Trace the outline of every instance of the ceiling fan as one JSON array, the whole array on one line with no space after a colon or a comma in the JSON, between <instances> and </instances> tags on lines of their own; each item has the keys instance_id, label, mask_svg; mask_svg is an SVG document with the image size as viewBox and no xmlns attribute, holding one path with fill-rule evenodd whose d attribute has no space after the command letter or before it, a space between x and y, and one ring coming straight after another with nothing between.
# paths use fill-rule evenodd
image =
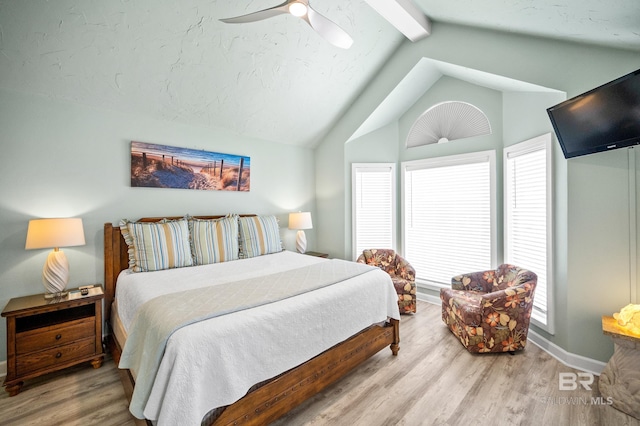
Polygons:
<instances>
[{"instance_id":1,"label":"ceiling fan","mask_svg":"<svg viewBox=\"0 0 640 426\"><path fill-rule=\"evenodd\" d=\"M259 21L283 14L290 14L300 18L306 22L321 36L332 44L343 49L347 49L353 44L353 39L341 28L336 24L313 9L309 4L309 0L288 0L281 4L270 8L237 17L222 19L219 20L226 23L245 23Z\"/></svg>"}]
</instances>

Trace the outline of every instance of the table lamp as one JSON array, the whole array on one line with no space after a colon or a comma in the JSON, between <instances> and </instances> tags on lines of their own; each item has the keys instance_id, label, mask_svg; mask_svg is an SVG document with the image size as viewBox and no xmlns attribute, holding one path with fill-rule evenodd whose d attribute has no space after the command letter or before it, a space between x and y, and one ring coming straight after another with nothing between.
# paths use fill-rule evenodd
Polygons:
<instances>
[{"instance_id":1,"label":"table lamp","mask_svg":"<svg viewBox=\"0 0 640 426\"><path fill-rule=\"evenodd\" d=\"M53 219L35 219L29 221L25 249L53 248L54 250L50 252L43 268L43 283L46 291L45 298L63 297L67 294L65 290L69 279L69 267L67 259L60 247L80 246L85 244L85 240L81 218L55 218Z\"/></svg>"},{"instance_id":2,"label":"table lamp","mask_svg":"<svg viewBox=\"0 0 640 426\"><path fill-rule=\"evenodd\" d=\"M305 253L307 245L306 236L304 230L307 229L312 229L312 221L310 212L299 212L295 213L289 213L289 224L288 228L294 230L298 230L296 237L296 250L300 253Z\"/></svg>"}]
</instances>

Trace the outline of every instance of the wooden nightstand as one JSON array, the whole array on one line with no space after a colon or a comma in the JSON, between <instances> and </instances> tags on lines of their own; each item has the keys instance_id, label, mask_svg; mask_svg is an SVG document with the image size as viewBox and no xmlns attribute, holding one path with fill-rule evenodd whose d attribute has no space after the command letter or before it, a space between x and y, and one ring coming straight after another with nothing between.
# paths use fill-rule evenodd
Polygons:
<instances>
[{"instance_id":1,"label":"wooden nightstand","mask_svg":"<svg viewBox=\"0 0 640 426\"><path fill-rule=\"evenodd\" d=\"M45 299L43 294L22 297L11 299L2 312L2 317L6 317L7 329L7 375L3 385L10 396L16 396L20 391L24 380L32 378L81 363L90 361L94 368L100 368L104 357L102 345L102 302L104 295L101 286L93 287L87 296L81 296L78 290L71 290L68 296L55 299Z\"/></svg>"},{"instance_id":2,"label":"wooden nightstand","mask_svg":"<svg viewBox=\"0 0 640 426\"><path fill-rule=\"evenodd\" d=\"M328 254L324 253L317 252L313 251L308 251L304 253L304 254L312 256L324 258L328 258Z\"/></svg>"}]
</instances>

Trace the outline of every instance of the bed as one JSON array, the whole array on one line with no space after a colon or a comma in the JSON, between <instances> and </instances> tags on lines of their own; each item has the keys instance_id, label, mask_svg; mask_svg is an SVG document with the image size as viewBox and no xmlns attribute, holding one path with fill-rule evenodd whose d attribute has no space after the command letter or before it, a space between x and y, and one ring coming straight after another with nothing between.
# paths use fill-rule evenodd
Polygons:
<instances>
[{"instance_id":1,"label":"bed","mask_svg":"<svg viewBox=\"0 0 640 426\"><path fill-rule=\"evenodd\" d=\"M388 345L395 356L399 349L399 315L391 281L381 270L370 268L346 279L274 301L207 318L175 330L168 338L148 395L144 396L142 405L135 410L136 396L146 379L136 381L143 367L121 370L121 378L134 415L152 420L159 425L175 423L179 418L181 424L265 424L273 421L342 377L362 362ZM167 299L194 293L198 299L213 287L235 286L282 280L294 273L316 276L334 263L341 269L343 261L332 261L285 251L220 263L150 272L130 273L128 247L118 226L107 223L104 227L105 295L105 317L110 319L107 343L117 364L127 359L126 340L140 328L138 317L149 300ZM161 294L140 292L136 286L148 288L149 284ZM202 221L219 220L221 215L193 218ZM160 218L144 218L137 223L159 223ZM172 293L172 283L181 283L180 293ZM145 358L140 365L146 367L150 362Z\"/></svg>"}]
</instances>

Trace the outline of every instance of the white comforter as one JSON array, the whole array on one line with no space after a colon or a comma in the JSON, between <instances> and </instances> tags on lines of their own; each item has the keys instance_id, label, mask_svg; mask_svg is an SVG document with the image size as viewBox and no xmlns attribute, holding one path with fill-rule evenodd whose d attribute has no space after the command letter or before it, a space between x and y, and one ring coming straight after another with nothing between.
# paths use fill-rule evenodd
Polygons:
<instances>
[{"instance_id":1,"label":"white comforter","mask_svg":"<svg viewBox=\"0 0 640 426\"><path fill-rule=\"evenodd\" d=\"M241 398L252 385L275 376L308 360L370 325L384 321L389 317L399 319L396 294L389 276L381 270L373 269L371 271L338 284L270 304L210 319L177 330L170 338L144 412L146 418L156 421L158 425L199 425L204 415L213 408L230 404ZM325 260L290 252L282 253L211 265L137 274L123 272L118 281L116 296L120 318L125 330L131 326L138 308L148 300L162 294L241 280L296 268Z\"/></svg>"}]
</instances>

